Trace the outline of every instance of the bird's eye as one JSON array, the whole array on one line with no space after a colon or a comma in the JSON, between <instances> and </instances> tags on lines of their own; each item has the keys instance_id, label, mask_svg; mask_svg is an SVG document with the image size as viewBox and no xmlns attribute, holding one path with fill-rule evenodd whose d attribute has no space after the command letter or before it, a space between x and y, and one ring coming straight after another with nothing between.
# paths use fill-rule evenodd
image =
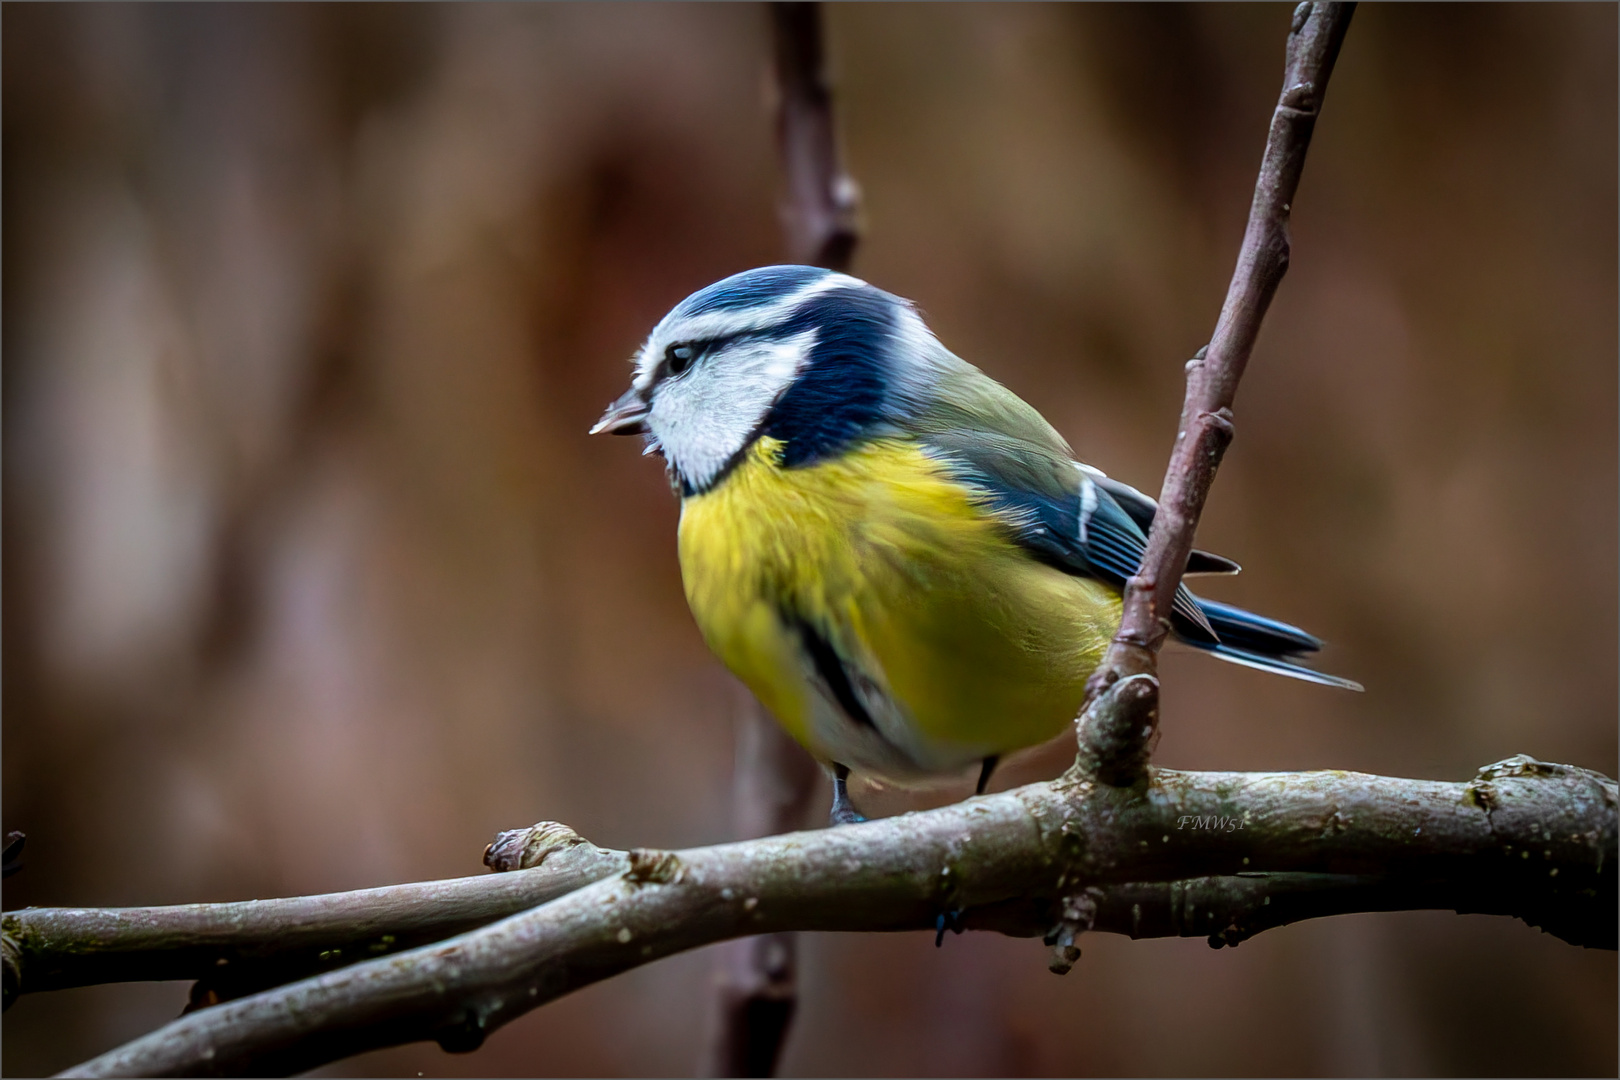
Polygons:
<instances>
[{"instance_id":1,"label":"bird's eye","mask_svg":"<svg viewBox=\"0 0 1620 1080\"><path fill-rule=\"evenodd\" d=\"M690 367L697 355L697 349L691 344L682 343L669 346L666 352L666 363L670 375L677 376L681 374Z\"/></svg>"}]
</instances>

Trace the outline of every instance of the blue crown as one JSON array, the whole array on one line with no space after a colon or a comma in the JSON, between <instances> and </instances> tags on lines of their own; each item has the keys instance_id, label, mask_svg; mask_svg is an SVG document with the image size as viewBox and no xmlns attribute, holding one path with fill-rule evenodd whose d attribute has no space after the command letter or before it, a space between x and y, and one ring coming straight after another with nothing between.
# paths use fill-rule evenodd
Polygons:
<instances>
[{"instance_id":1,"label":"blue crown","mask_svg":"<svg viewBox=\"0 0 1620 1080\"><path fill-rule=\"evenodd\" d=\"M772 303L828 275L831 271L816 267L792 265L781 265L753 269L733 275L693 293L678 305L672 314L678 317L690 317L712 312L743 310Z\"/></svg>"}]
</instances>

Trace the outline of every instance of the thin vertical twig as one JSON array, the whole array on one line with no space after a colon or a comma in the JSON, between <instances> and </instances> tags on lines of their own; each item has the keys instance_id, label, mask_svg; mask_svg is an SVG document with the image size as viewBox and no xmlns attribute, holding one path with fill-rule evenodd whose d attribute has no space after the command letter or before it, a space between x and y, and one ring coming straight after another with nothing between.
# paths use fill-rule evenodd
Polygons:
<instances>
[{"instance_id":1,"label":"thin vertical twig","mask_svg":"<svg viewBox=\"0 0 1620 1080\"><path fill-rule=\"evenodd\" d=\"M1088 689L1089 706L1082 719L1081 761L1114 783L1130 783L1142 773L1157 726L1156 652L1168 633L1167 615L1193 545L1197 523L1222 457L1233 436L1232 410L1235 394L1267 309L1289 264L1289 217L1317 116L1355 4L1306 1L1296 7L1288 39L1283 87L1272 119L1243 242L1228 292L1211 341L1187 366L1187 388L1180 424L1143 560L1126 588L1121 625ZM1121 697L1127 679L1139 691Z\"/></svg>"},{"instance_id":2,"label":"thin vertical twig","mask_svg":"<svg viewBox=\"0 0 1620 1080\"><path fill-rule=\"evenodd\" d=\"M767 3L773 29L775 85L777 93L777 137L785 184L782 216L789 257L795 261L841 271L849 269L859 237L857 222L859 190L841 164L825 56L822 13L820 3Z\"/></svg>"},{"instance_id":3,"label":"thin vertical twig","mask_svg":"<svg viewBox=\"0 0 1620 1080\"><path fill-rule=\"evenodd\" d=\"M700 1072L707 1076L748 1077L773 1075L797 1006L797 954L795 933L780 932L725 942L716 951L711 1024ZM767 714L751 694L739 687L735 729L737 742L734 769L733 800L734 827L741 840L786 833L801 827L816 786L817 769L812 759Z\"/></svg>"},{"instance_id":4,"label":"thin vertical twig","mask_svg":"<svg viewBox=\"0 0 1620 1080\"><path fill-rule=\"evenodd\" d=\"M842 168L825 59L822 13L819 3L767 3L772 28L777 139L784 184L781 216L788 259L844 272L850 267L859 236L857 226L858 189ZM728 942L717 951L712 1025L700 1071L705 1075L729 1077L773 1076L797 1005L797 941L794 933L782 932ZM740 839L788 832L802 826L818 773L811 758L780 729L750 695L738 711L733 820Z\"/></svg>"}]
</instances>

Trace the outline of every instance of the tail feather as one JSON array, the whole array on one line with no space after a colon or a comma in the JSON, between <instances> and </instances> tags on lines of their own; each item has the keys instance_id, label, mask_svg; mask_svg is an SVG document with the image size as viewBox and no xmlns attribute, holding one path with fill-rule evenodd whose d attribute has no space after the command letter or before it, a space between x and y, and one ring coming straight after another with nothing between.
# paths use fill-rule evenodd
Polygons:
<instances>
[{"instance_id":1,"label":"tail feather","mask_svg":"<svg viewBox=\"0 0 1620 1080\"><path fill-rule=\"evenodd\" d=\"M1295 656L1318 652L1324 643L1303 629L1232 606L1199 597L1198 604L1223 644L1247 651L1285 656Z\"/></svg>"},{"instance_id":2,"label":"tail feather","mask_svg":"<svg viewBox=\"0 0 1620 1080\"><path fill-rule=\"evenodd\" d=\"M1218 642L1201 641L1197 635L1181 635L1184 643L1208 652L1226 661L1314 683L1359 691L1364 688L1355 681L1323 673L1293 662L1295 658L1317 652L1322 648L1322 641L1300 628L1229 605L1198 597L1197 603L1219 638Z\"/></svg>"},{"instance_id":3,"label":"tail feather","mask_svg":"<svg viewBox=\"0 0 1620 1080\"><path fill-rule=\"evenodd\" d=\"M1205 650L1217 657L1229 662L1321 685L1336 687L1360 692L1365 688L1356 681L1325 673L1275 657L1224 645L1219 645Z\"/></svg>"}]
</instances>

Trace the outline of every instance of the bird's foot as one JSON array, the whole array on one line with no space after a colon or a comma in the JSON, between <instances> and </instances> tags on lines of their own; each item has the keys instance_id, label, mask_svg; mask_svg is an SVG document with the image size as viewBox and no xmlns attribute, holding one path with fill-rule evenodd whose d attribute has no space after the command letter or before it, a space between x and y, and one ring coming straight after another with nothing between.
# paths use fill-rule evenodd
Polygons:
<instances>
[{"instance_id":1,"label":"bird's foot","mask_svg":"<svg viewBox=\"0 0 1620 1080\"><path fill-rule=\"evenodd\" d=\"M989 755L982 760L981 771L977 782L975 794L980 796L985 793L988 783L999 761L999 755Z\"/></svg>"},{"instance_id":2,"label":"bird's foot","mask_svg":"<svg viewBox=\"0 0 1620 1080\"><path fill-rule=\"evenodd\" d=\"M850 799L847 788L848 768L840 764L834 764L833 801L829 816L829 825L834 826L854 824L865 822L869 819L857 811Z\"/></svg>"},{"instance_id":3,"label":"bird's foot","mask_svg":"<svg viewBox=\"0 0 1620 1080\"><path fill-rule=\"evenodd\" d=\"M829 814L829 826L836 826L863 823L869 820L866 816L860 813L852 806L846 802L843 806L834 805Z\"/></svg>"},{"instance_id":4,"label":"bird's foot","mask_svg":"<svg viewBox=\"0 0 1620 1080\"><path fill-rule=\"evenodd\" d=\"M936 917L936 935L935 944L936 948L942 947L944 936L948 929L959 936L965 928L961 921L961 917L964 913L962 909L953 908L942 912Z\"/></svg>"}]
</instances>

